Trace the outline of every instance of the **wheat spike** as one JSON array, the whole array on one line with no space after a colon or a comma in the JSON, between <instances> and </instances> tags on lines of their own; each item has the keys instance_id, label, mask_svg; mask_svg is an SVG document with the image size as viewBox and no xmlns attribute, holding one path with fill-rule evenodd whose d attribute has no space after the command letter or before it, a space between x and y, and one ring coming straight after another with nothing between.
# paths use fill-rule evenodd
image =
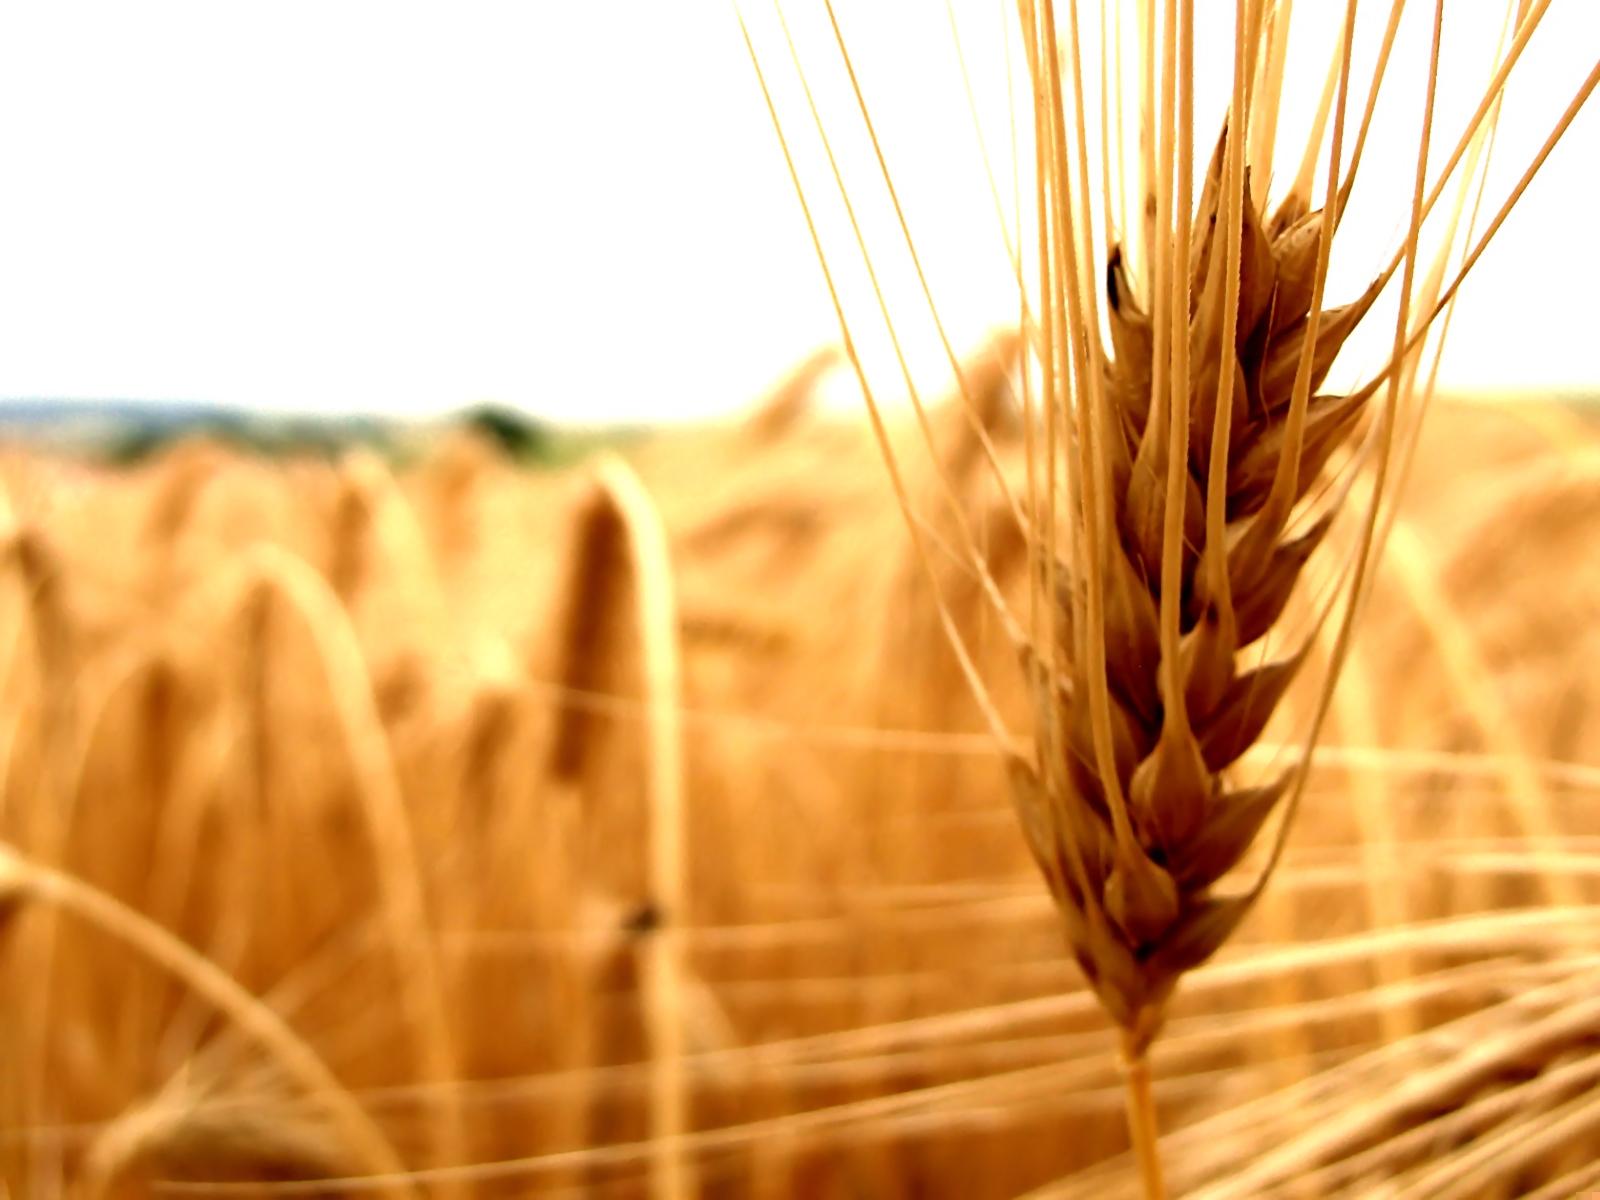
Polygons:
<instances>
[{"instance_id":1,"label":"wheat spike","mask_svg":"<svg viewBox=\"0 0 1600 1200\"><path fill-rule=\"evenodd\" d=\"M1355 5L1348 6L1342 31L1325 206L1310 212L1299 186L1264 220L1250 174L1268 165L1246 160L1244 131L1273 125L1280 46L1262 31L1260 8L1237 6L1233 100L1196 206L1191 195L1194 12L1191 0L1168 0L1161 24L1159 155L1155 181L1146 176L1148 312L1113 246L1103 282L1111 346L1103 346L1085 225L1090 208L1075 3L1069 0L1066 54L1057 51L1055 15L1048 0L1023 16L1036 92L1052 102L1039 116L1041 274L1057 318L1047 326L1046 364L1064 358L1071 371L1045 369L1052 519L1058 438L1067 444L1067 535L1044 545L1048 632L1027 654L1038 723L1033 760L1011 756L1008 773L1027 840L1059 906L1072 953L1123 1035L1130 1137L1148 1197L1165 1195L1147 1056L1177 982L1229 939L1268 877L1238 895L1213 893L1301 777L1293 768L1263 786L1235 790L1223 774L1260 736L1311 644L1276 660L1243 665L1239 654L1278 627L1303 568L1331 525L1337 505L1305 503L1324 466L1354 430L1377 384L1348 395L1316 395L1342 345L1388 282L1384 274L1349 305L1324 311L1324 284L1344 194L1340 185ZM1403 357L1421 211L1422 167L1417 168L1395 352ZM1425 164L1437 67L1439 6L1419 160ZM1380 424L1378 495L1392 438L1394 386ZM1258 59L1269 82L1264 105L1252 111L1248 86ZM1354 566L1356 593L1371 543L1373 509ZM1066 154L1068 113L1076 114L1077 163ZM1326 686L1331 688L1355 606L1350 606ZM1063 105L1063 73L1069 74L1075 108ZM1315 517L1291 534L1294 513Z\"/></svg>"},{"instance_id":2,"label":"wheat spike","mask_svg":"<svg viewBox=\"0 0 1600 1200\"><path fill-rule=\"evenodd\" d=\"M1022 324L1031 358L1021 371L1028 479L1023 534L1031 548L1030 631L1017 639L1033 702L1034 741L1026 750L1009 735L958 635L953 646L1002 749L1024 837L1053 894L1072 953L1123 1035L1132 1140L1149 1196L1163 1195L1146 1056L1176 984L1231 936L1275 868L1367 587L1368 566L1385 537L1396 494L1386 467L1394 454L1406 462L1431 383L1414 396L1423 342L1464 275L1595 84L1593 76L1447 288L1439 288L1458 238L1454 218L1430 270L1418 271L1422 226L1449 180L1466 196L1478 162L1457 173L1463 155L1493 126L1503 85L1546 6L1517 5L1513 36L1443 172L1426 188L1445 6L1436 0L1414 172L1402 248L1361 293L1336 308L1323 303L1332 246L1354 184L1404 6L1393 4L1364 102L1351 83L1357 0L1347 0L1303 154L1285 196L1268 204L1291 18L1289 3L1236 0L1231 104L1194 197L1195 15L1193 0L1139 2L1139 178L1121 185L1141 209L1119 234L1112 221L1105 75L1118 69L1102 55L1099 172L1091 168L1078 1L1018 0L1017 13L1032 88L1036 285L1023 284ZM1300 761L1264 785L1235 787L1229 769L1256 743L1325 625L1334 635ZM1399 272L1392 356L1367 384L1349 393L1321 393L1338 353ZM1355 504L1353 550L1309 624L1289 620L1290 597L1365 466L1372 482ZM920 560L928 558L797 173L795 178L856 371ZM1283 814L1266 866L1242 892L1216 892L1278 812ZM971 557L1008 629L1015 629L980 556ZM893 199L887 164L862 100L862 117ZM845 41L829 2L827 10L859 101ZM1105 213L1106 257L1095 247L1094 213ZM1324 150L1327 155L1321 206L1312 203Z\"/></svg>"},{"instance_id":3,"label":"wheat spike","mask_svg":"<svg viewBox=\"0 0 1600 1200\"><path fill-rule=\"evenodd\" d=\"M1104 590L1104 674L1116 780L1103 776L1094 740L1089 656L1082 649L1085 571L1058 560L1054 654L1039 654L1033 680L1040 721L1050 721L1034 760L1012 757L1008 770L1031 848L1064 912L1073 952L1114 1018L1144 1043L1156 1032L1163 1003L1181 974L1205 959L1224 941L1247 907L1246 898L1216 899L1210 890L1243 856L1284 795L1291 775L1263 787L1232 792L1222 774L1256 741L1303 659L1303 653L1248 667L1238 653L1261 641L1280 621L1303 566L1328 529L1332 513L1323 513L1302 532L1289 533L1287 518L1355 428L1375 388L1294 403L1296 365L1313 335L1309 386L1319 386L1339 347L1377 295L1374 287L1310 331L1321 213L1282 212L1263 223L1243 186L1231 196L1237 241L1222 254L1218 234L1234 235L1216 213L1229 148L1226 133L1218 144L1201 202L1190 318L1189 452L1176 473L1184 491L1180 555L1168 555L1165 523L1175 424L1152 397L1152 316L1138 307L1119 252L1112 252L1105 288L1113 340L1104 381L1115 529L1098 550ZM1183 695L1170 697L1171 660L1161 642L1162 573L1167 557L1177 558L1178 675ZM1220 441L1221 487L1205 489L1214 435ZM1119 837L1113 804L1124 804L1134 843ZM1223 266L1236 253L1240 271L1231 282ZM1277 481L1291 447L1298 461ZM1043 671L1045 660L1065 665L1065 671ZM1219 379L1230 389L1218 404Z\"/></svg>"}]
</instances>

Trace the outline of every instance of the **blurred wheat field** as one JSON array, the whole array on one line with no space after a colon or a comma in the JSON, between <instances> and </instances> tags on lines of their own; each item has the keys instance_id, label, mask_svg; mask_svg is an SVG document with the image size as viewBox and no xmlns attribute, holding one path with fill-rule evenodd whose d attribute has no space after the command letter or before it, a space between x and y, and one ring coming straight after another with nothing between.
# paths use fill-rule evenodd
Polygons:
<instances>
[{"instance_id":1,"label":"blurred wheat field","mask_svg":"<svg viewBox=\"0 0 1600 1200\"><path fill-rule=\"evenodd\" d=\"M0 582L0 834L6 843L0 996L0 1158L7 1195L664 1195L869 1197L1133 1195L1113 1030L1064 951L1049 897L1017 833L997 754L952 659L866 427L809 412L806 372L745 424L661 436L619 461L551 475L517 469L466 438L397 474L373 455L269 464L198 441L123 472L5 452L5 567ZM1184 983L1153 1061L1170 1181L1179 1195L1569 1196L1600 1182L1600 766L1599 643L1600 437L1579 410L1534 404L1441 403L1432 417L1281 875L1238 938ZM1020 588L1024 553L957 405L934 412L938 465L957 484L998 580ZM951 557L940 584L966 634L1002 681L1009 649L986 631L977 587ZM1020 454L1003 379L986 381L984 418L1004 455ZM1292 696L1265 740L1292 743L1307 709ZM161 930L216 970L222 984L155 942ZM653 1139L673 1103L688 1135ZM997 698L1021 719L1021 681Z\"/></svg>"}]
</instances>

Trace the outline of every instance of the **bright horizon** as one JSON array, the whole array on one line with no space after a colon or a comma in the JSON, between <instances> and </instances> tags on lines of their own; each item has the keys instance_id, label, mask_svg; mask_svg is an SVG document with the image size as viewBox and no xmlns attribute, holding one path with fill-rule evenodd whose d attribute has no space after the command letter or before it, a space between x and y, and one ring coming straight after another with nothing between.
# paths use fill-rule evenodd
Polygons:
<instances>
[{"instance_id":1,"label":"bright horizon","mask_svg":"<svg viewBox=\"0 0 1600 1200\"><path fill-rule=\"evenodd\" d=\"M477 4L450 6L287 3L256 10L209 4L57 3L5 8L0 24L0 396L199 401L270 410L429 415L488 400L569 422L709 417L743 410L792 365L839 333L731 5L711 1L668 5ZM900 4L840 12L937 297L957 349L968 350L1015 311L1014 290L943 6ZM1595 104L1581 115L1461 293L1440 385L1454 391L1585 391L1600 387L1592 280L1600 277L1600 230L1587 217L1587 200L1600 192ZM1600 12L1558 0L1516 74L1495 163L1515 179L1600 49ZM991 153L1009 152L1002 39L993 3L955 7ZM830 186L823 161L803 144L809 121L769 9L750 2L752 30L813 195ZM789 15L852 180L870 184L813 11L795 4ZM914 291L890 289L921 379L939 387L945 371ZM1376 141L1362 182L1407 191L1410 167L1388 176ZM1394 231L1379 221L1370 236L1377 255ZM1211 147L1204 118L1197 122L1197 156ZM868 239L890 258L896 233Z\"/></svg>"}]
</instances>

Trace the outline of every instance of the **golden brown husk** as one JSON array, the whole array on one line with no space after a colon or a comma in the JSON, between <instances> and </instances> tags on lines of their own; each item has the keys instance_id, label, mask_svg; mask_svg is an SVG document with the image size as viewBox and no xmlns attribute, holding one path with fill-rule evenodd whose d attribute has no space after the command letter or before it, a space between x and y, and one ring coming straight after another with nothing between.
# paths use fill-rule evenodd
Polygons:
<instances>
[{"instance_id":1,"label":"golden brown husk","mask_svg":"<svg viewBox=\"0 0 1600 1200\"><path fill-rule=\"evenodd\" d=\"M1063 679L1035 670L1036 711L1060 725L1039 738L1040 758L1010 762L1011 781L1029 843L1064 913L1072 950L1115 1020L1147 1041L1159 1026L1162 1007L1182 974L1206 959L1225 941L1249 906L1247 896L1218 896L1214 886L1238 865L1285 793L1291 776L1245 790L1230 788L1226 772L1258 738L1305 657L1303 651L1243 657L1281 618L1304 565L1326 533L1335 510L1325 507L1291 533L1288 517L1317 481L1324 465L1355 431L1373 387L1348 395L1317 395L1310 401L1289 505L1267 503L1284 449L1296 366L1305 343L1322 212L1297 212L1292 200L1264 223L1243 188L1237 333L1224 347L1225 223L1218 219L1227 137L1217 145L1201 198L1191 286L1189 444L1182 567L1180 675L1185 689L1186 724L1170 721L1158 624L1168 429L1153 413L1151 317L1138 306L1118 249L1111 253L1105 288L1111 335L1104 389L1110 401L1118 535L1104 556L1106 668L1119 790L1127 801L1142 861L1119 846L1097 762L1087 700L1090 686L1070 589L1083 586L1069 561L1058 562L1058 661L1068 665ZM1222 354L1234 355L1234 395L1228 431L1223 553L1207 545L1206 479ZM1376 297L1376 285L1352 303L1323 314L1312 360L1311 388L1320 387L1339 348ZM1225 557L1228 570L1219 584L1213 564Z\"/></svg>"}]
</instances>

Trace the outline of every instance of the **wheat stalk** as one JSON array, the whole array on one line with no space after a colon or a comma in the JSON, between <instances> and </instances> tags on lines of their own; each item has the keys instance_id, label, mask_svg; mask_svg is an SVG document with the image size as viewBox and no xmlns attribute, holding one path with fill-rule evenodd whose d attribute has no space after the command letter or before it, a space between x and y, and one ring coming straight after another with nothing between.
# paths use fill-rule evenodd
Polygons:
<instances>
[{"instance_id":1,"label":"wheat stalk","mask_svg":"<svg viewBox=\"0 0 1600 1200\"><path fill-rule=\"evenodd\" d=\"M1350 198L1405 4L1395 0L1364 101L1354 90L1352 48L1359 5L1348 0L1302 160L1285 196L1267 207L1292 8L1269 0L1236 0L1231 103L1197 199L1194 195L1194 0L1139 2L1139 173L1119 189L1140 199L1139 219L1113 226L1107 104L1101 106L1098 173L1093 168L1078 1L1018 0L1017 14L1032 90L1035 286L1018 271L1029 360L1021 368L1029 485L1018 519L1032 554L1027 630L1011 617L968 533L960 547L1018 644L1036 713L1031 749L1009 734L940 595L940 619L1004 756L1021 829L1055 899L1072 953L1123 1037L1131 1141L1149 1197L1164 1194L1147 1055L1178 981L1223 944L1256 902L1276 866L1365 593L1396 494L1389 461L1408 457L1433 378L1418 390L1416 365L1431 326L1596 82L1591 78L1447 287L1442 283L1459 239L1454 217L1426 270L1422 228L1453 175L1464 199L1507 77L1548 6L1523 0L1508 15L1515 33L1431 193L1427 185L1445 8L1436 0L1413 177L1402 248L1359 295L1337 308L1324 303L1333 243ZM1243 787L1232 778L1325 628L1334 631L1302 755L1268 782ZM914 511L748 28L745 34L917 555L936 587L927 536ZM1364 386L1345 394L1319 394L1340 349L1399 273L1391 356ZM1304 569L1344 507L1355 470L1370 471L1347 556L1308 622L1290 604ZM908 245L912 242L832 2L825 0L836 42ZM1281 817L1265 863L1245 886L1221 891L1274 815ZM1100 7L1102 98L1118 64L1105 60L1105 6ZM1328 152L1320 207L1311 203L1325 140ZM1095 213L1104 211L1105 249L1095 245ZM846 196L860 254L873 262ZM839 191L847 189L816 117ZM909 371L904 372L920 422L928 429ZM970 412L977 409L959 370L956 383Z\"/></svg>"},{"instance_id":2,"label":"wheat stalk","mask_svg":"<svg viewBox=\"0 0 1600 1200\"><path fill-rule=\"evenodd\" d=\"M382 1193L396 1197L416 1195L392 1146L318 1056L269 1007L251 995L231 977L152 921L69 874L26 860L11 846L0 842L0 927L15 919L24 905L33 904L68 912L122 942L183 980L199 995L238 1024L240 1030L276 1058L286 1075L326 1108L332 1124L345 1139L349 1152L383 1179Z\"/></svg>"}]
</instances>

